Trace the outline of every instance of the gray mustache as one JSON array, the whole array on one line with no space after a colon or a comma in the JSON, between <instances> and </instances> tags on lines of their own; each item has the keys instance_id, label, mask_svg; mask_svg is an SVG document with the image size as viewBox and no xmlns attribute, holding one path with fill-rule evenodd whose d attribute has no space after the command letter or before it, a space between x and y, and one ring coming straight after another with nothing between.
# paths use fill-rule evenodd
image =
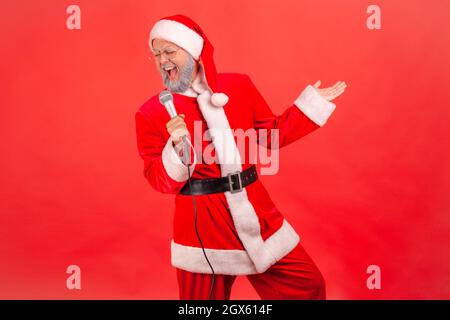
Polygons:
<instances>
[{"instance_id":1,"label":"gray mustache","mask_svg":"<svg viewBox=\"0 0 450 320\"><path fill-rule=\"evenodd\" d=\"M160 67L160 68L165 71L164 68L169 67L176 67L178 66L172 63L168 63L163 65Z\"/></svg>"}]
</instances>

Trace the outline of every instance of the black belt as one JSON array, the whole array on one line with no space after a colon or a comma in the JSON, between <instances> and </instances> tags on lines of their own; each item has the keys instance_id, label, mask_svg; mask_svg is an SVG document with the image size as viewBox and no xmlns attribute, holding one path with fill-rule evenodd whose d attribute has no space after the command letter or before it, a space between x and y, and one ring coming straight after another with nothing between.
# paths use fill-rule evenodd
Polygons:
<instances>
[{"instance_id":1,"label":"black belt","mask_svg":"<svg viewBox=\"0 0 450 320\"><path fill-rule=\"evenodd\" d=\"M258 177L255 165L242 172L231 173L224 177L217 178L199 179L191 179L192 192L189 185L189 181L188 180L179 193L185 195L189 195L193 194L196 195L218 193L229 191L232 193L240 192L243 188L252 183L256 181Z\"/></svg>"}]
</instances>

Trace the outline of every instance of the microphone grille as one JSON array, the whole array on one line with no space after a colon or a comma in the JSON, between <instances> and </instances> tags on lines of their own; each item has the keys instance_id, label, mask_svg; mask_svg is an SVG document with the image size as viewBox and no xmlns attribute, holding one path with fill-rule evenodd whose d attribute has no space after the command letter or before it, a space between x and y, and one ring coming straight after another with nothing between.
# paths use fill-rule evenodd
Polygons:
<instances>
[{"instance_id":1,"label":"microphone grille","mask_svg":"<svg viewBox=\"0 0 450 320\"><path fill-rule=\"evenodd\" d=\"M165 104L166 102L174 100L173 99L173 97L170 91L166 90L164 90L160 92L159 96L159 100L161 104Z\"/></svg>"}]
</instances>

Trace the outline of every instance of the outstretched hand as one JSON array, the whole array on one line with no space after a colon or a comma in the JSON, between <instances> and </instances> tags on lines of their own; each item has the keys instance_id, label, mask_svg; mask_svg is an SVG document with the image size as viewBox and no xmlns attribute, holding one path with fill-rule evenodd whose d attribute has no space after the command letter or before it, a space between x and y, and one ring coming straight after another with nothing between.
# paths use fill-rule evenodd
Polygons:
<instances>
[{"instance_id":1,"label":"outstretched hand","mask_svg":"<svg viewBox=\"0 0 450 320\"><path fill-rule=\"evenodd\" d=\"M339 81L334 85L332 87L326 88L319 88L321 84L320 80L315 83L313 87L315 88L322 97L329 101L331 101L343 93L347 85L344 81Z\"/></svg>"}]
</instances>

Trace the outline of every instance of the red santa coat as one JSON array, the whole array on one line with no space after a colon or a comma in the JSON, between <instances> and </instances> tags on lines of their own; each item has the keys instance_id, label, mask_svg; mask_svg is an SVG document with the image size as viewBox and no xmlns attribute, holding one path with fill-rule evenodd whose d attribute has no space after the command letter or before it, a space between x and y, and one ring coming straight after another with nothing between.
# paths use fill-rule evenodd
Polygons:
<instances>
[{"instance_id":1,"label":"red santa coat","mask_svg":"<svg viewBox=\"0 0 450 320\"><path fill-rule=\"evenodd\" d=\"M174 95L174 103L178 114L185 114L185 120L190 136L194 138L194 122L201 123L202 134L211 137L212 141L203 140L200 152L208 148L214 147L213 153L220 163L204 163L199 161L191 166L191 178L200 179L225 176L230 173L245 170L252 165L248 159L249 145L240 150L231 130L267 129L268 148L271 146L271 130L278 129L279 147L287 145L324 125L335 108L334 104L326 100L311 86L307 86L291 106L278 116L273 113L248 76L240 74L219 74L217 78L218 91L227 93L229 101L222 109L211 104L209 90L198 95L193 91ZM196 196L198 214L197 225L207 255L216 274L241 275L262 273L292 250L298 244L300 237L275 206L261 181L258 180L236 193L229 192ZM177 194L187 181L187 169L175 152L165 124L171 119L164 106L160 104L157 94L146 102L135 115L138 147L139 152L144 161L144 174L153 188L161 192L175 194L175 209L173 231L173 239L171 243L171 262L173 266L187 271L201 273L211 273L211 269L206 261L194 228L194 210L191 196ZM234 161L222 161L226 158Z\"/></svg>"}]
</instances>

